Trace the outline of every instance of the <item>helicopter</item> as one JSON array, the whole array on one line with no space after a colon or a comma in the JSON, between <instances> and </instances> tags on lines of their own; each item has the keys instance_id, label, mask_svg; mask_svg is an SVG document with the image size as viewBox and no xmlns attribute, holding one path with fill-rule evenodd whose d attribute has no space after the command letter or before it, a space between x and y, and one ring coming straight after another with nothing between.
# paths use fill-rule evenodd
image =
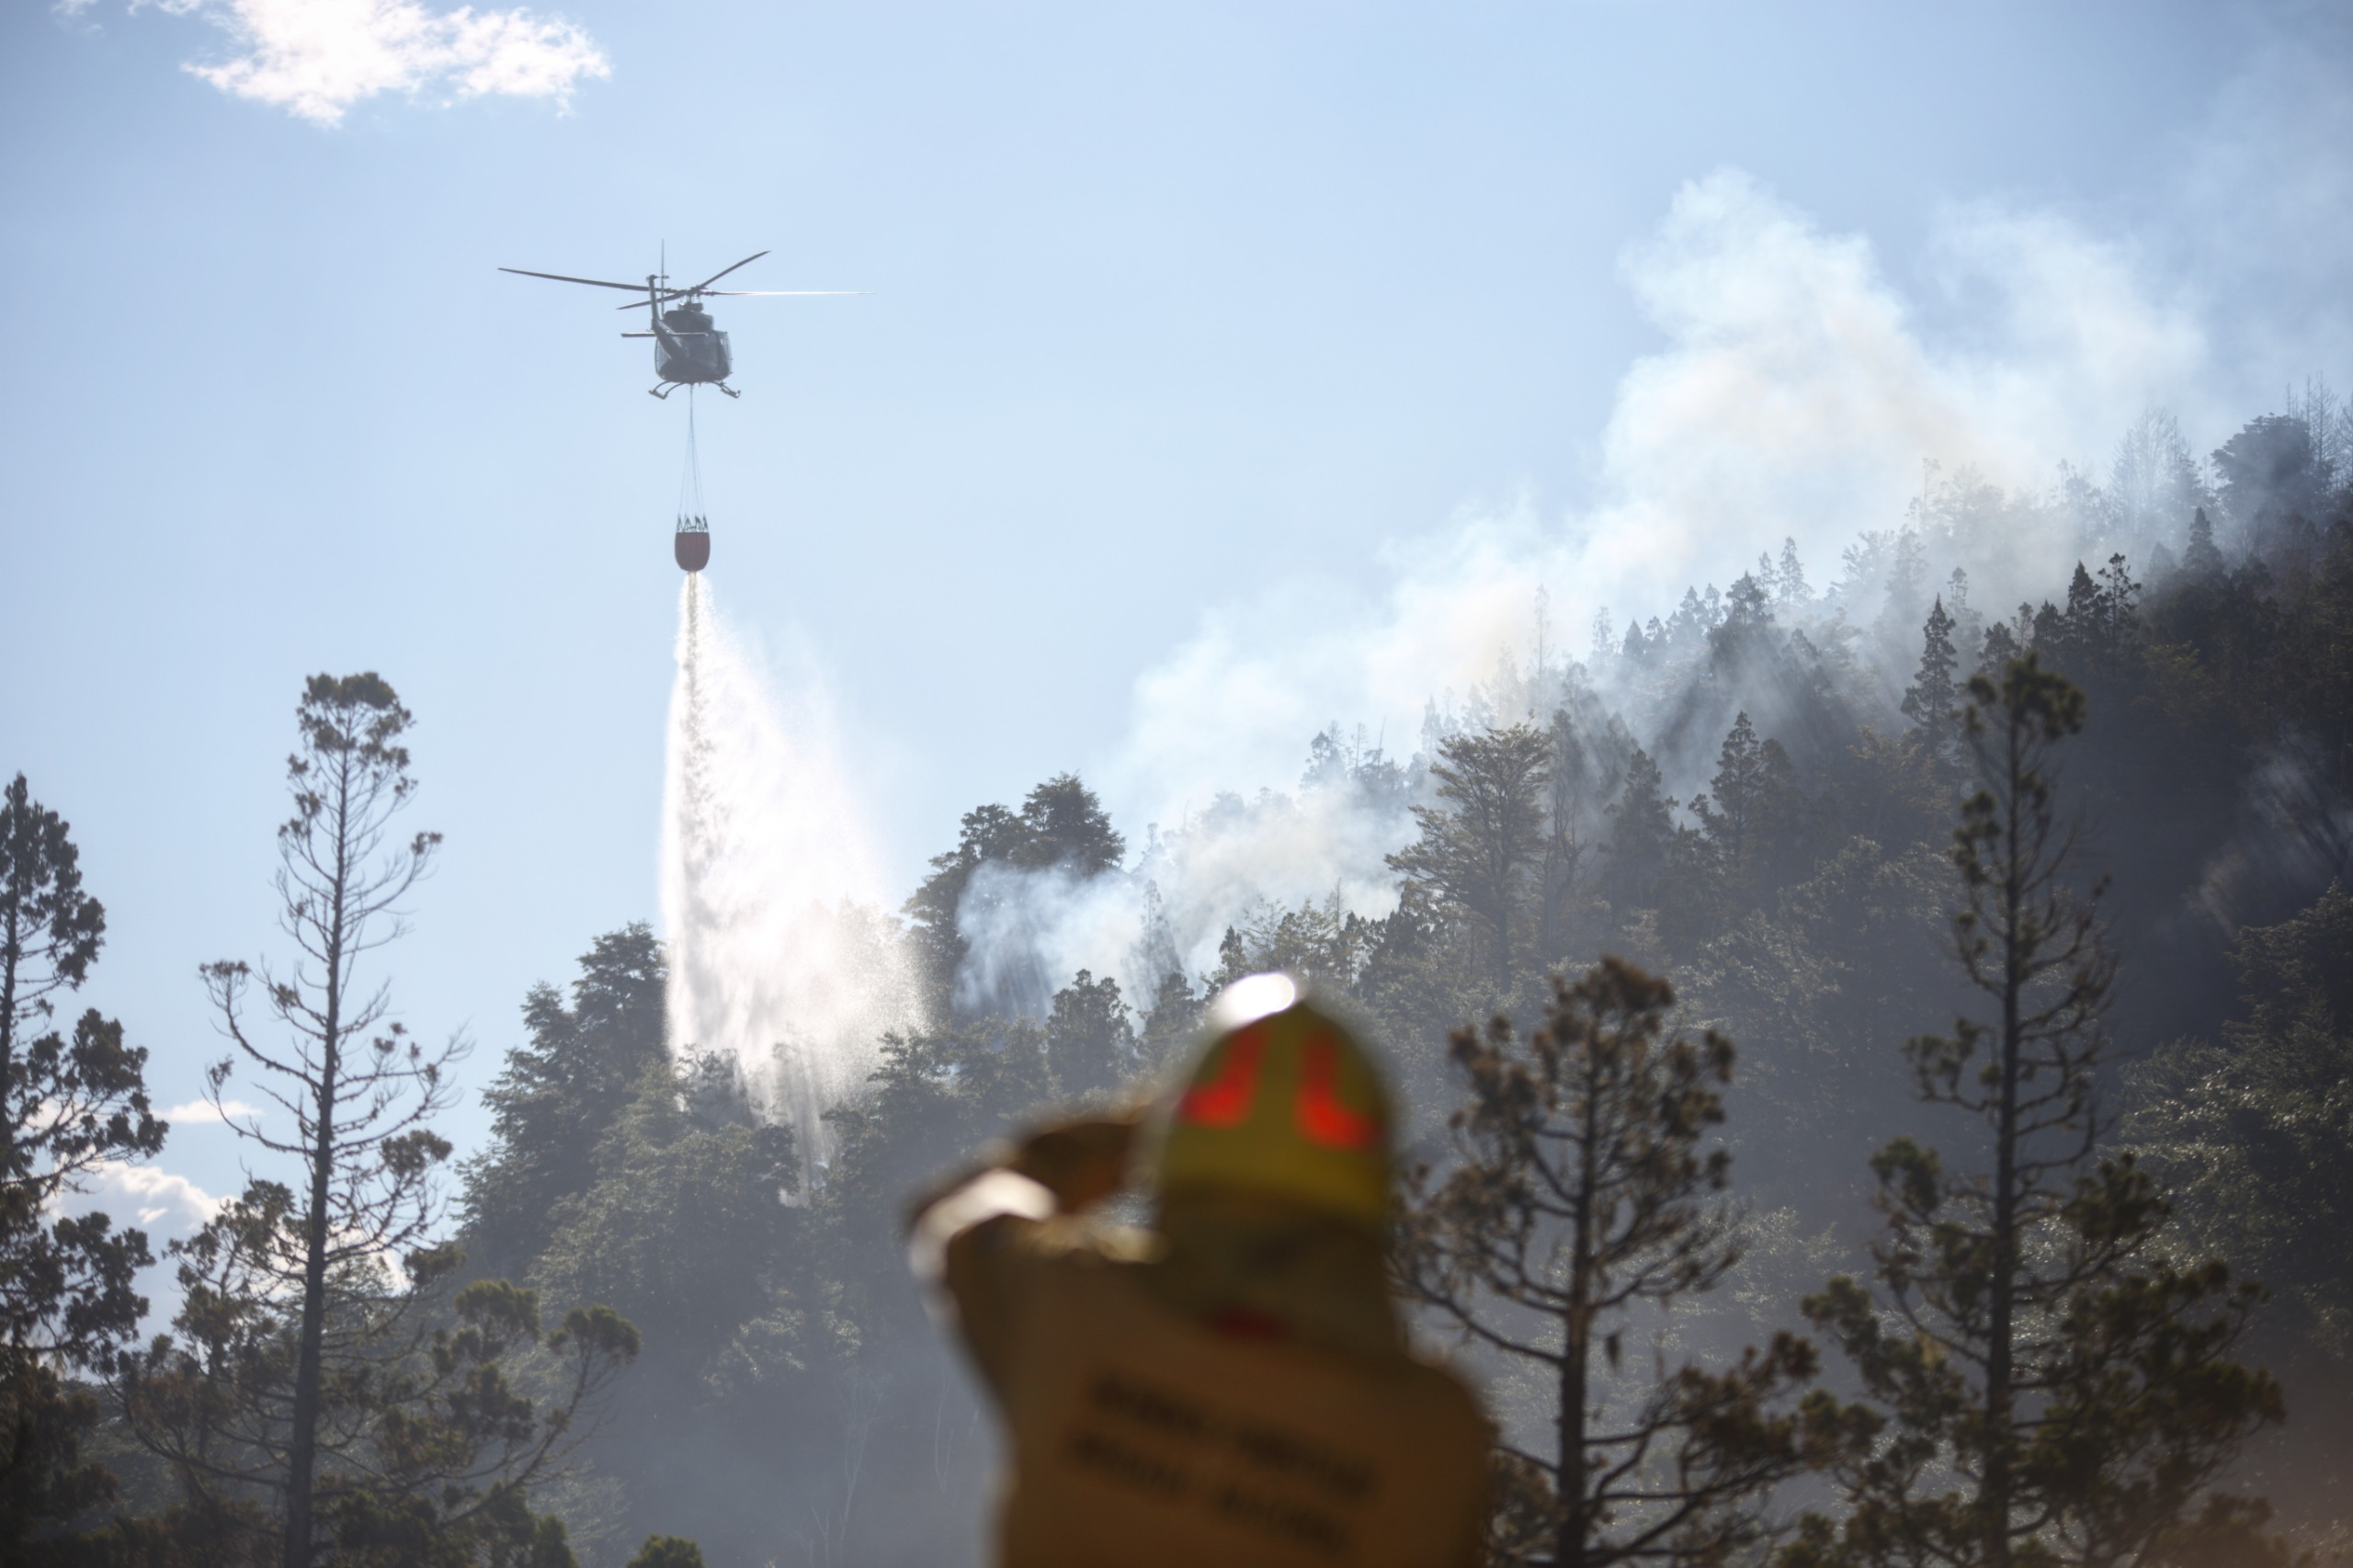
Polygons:
<instances>
[{"instance_id":1,"label":"helicopter","mask_svg":"<svg viewBox=\"0 0 2353 1568\"><path fill-rule=\"evenodd\" d=\"M504 267L497 269L517 275L644 293L651 331L621 333L626 338L651 338L656 342L655 362L659 382L648 393L665 401L676 386L712 385L733 399L742 394L725 383L733 367L727 334L717 330L711 316L699 301L708 297L803 297L852 294L856 290L733 290L713 289L710 285L770 252L765 250L724 268L696 285L680 289L670 288L666 268L646 278L643 285ZM634 301L619 309L639 309Z\"/></svg>"}]
</instances>

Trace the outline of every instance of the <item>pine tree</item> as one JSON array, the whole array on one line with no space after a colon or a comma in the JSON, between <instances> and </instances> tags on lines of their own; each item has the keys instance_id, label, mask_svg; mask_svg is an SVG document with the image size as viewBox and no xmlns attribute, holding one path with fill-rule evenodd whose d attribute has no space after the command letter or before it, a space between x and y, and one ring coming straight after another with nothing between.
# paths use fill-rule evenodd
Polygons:
<instances>
[{"instance_id":1,"label":"pine tree","mask_svg":"<svg viewBox=\"0 0 2353 1568\"><path fill-rule=\"evenodd\" d=\"M463 1254L439 1238L435 1174L451 1148L427 1123L451 1094L446 1073L463 1042L427 1051L391 1017L387 987L362 985L359 962L404 932L397 903L426 872L438 835L392 835L392 821L416 790L404 739L414 717L374 673L311 678L296 711L300 743L288 766L293 813L278 831L281 925L297 949L291 966L257 971L278 1039L258 1030L248 1005L256 970L235 960L207 965L203 974L233 1052L207 1074L221 1118L252 1145L297 1165L300 1186L258 1177L190 1240L173 1244L186 1302L174 1325L128 1372L123 1403L137 1439L169 1464L191 1506L212 1512L259 1494L282 1500L283 1568L306 1568L321 1546L437 1540L457 1547L539 1539L521 1491L561 1449L574 1414L637 1352L636 1331L606 1308L574 1308L554 1336L542 1335L536 1295L494 1279L452 1290ZM544 1346L572 1363L563 1390L541 1407L512 1388L506 1369ZM276 1106L290 1130L274 1131L224 1101L223 1089L242 1070Z\"/></svg>"},{"instance_id":2,"label":"pine tree","mask_svg":"<svg viewBox=\"0 0 2353 1568\"><path fill-rule=\"evenodd\" d=\"M1139 1051L1148 1071L1165 1074L1182 1067L1193 1043L1204 1001L1197 993L1190 979L1178 968L1164 973L1155 990L1139 1040Z\"/></svg>"},{"instance_id":3,"label":"pine tree","mask_svg":"<svg viewBox=\"0 0 2353 1568\"><path fill-rule=\"evenodd\" d=\"M1779 559L1777 603L1784 607L1803 608L1810 600L1810 592L1793 537L1785 537Z\"/></svg>"},{"instance_id":4,"label":"pine tree","mask_svg":"<svg viewBox=\"0 0 2353 1568\"><path fill-rule=\"evenodd\" d=\"M1669 845L1675 830L1671 810L1663 791L1662 775L1646 752L1637 747L1629 762L1620 797L1609 809L1611 837L1603 886L1619 914L1647 906L1666 864Z\"/></svg>"},{"instance_id":5,"label":"pine tree","mask_svg":"<svg viewBox=\"0 0 2353 1568\"><path fill-rule=\"evenodd\" d=\"M426 1179L450 1147L424 1123L449 1102L441 1075L456 1046L429 1053L388 1017L387 993L356 988L358 960L399 933L398 903L425 874L440 835L424 832L388 850L390 822L416 789L403 739L414 717L372 671L354 677L313 676L296 713L301 744L288 764L294 814L280 827L278 891L300 956L289 972L261 971L267 1005L291 1037L287 1049L257 1045L244 1007L254 971L240 960L213 963L204 972L228 1036L275 1101L295 1119L293 1135L264 1134L254 1120L222 1117L267 1151L298 1160L303 1168L299 1247L289 1257L278 1243L277 1189L249 1199L250 1226L221 1234L261 1248L252 1267L286 1270L270 1288L292 1292L300 1313L285 1446L285 1568L307 1568L313 1551L313 1493L324 1391L330 1281L344 1267L403 1254L424 1243L432 1222ZM215 1098L238 1064L233 1055L210 1072Z\"/></svg>"},{"instance_id":6,"label":"pine tree","mask_svg":"<svg viewBox=\"0 0 2353 1568\"><path fill-rule=\"evenodd\" d=\"M1844 1520L1812 1517L1784 1568L1833 1564L2076 1565L2105 1568L2215 1553L2214 1561L2268 1562L2261 1505L2215 1493L2211 1484L2253 1432L2282 1416L2277 1383L2227 1358L2261 1292L2234 1282L2222 1263L2178 1267L2162 1242L2166 1204L2131 1154L2103 1156L2097 1099L2113 971L2095 904L2070 888L2074 836L2058 820L2056 748L2084 724L2083 693L2026 654L1995 681L1973 677L1963 723L1981 786L1964 805L1952 852L1964 898L1954 925L1959 967L1995 1016L1906 1046L1922 1097L1978 1118L1986 1135L1979 1161L1955 1164L1907 1136L1873 1157L1886 1227L1873 1252L1878 1290L1842 1276L1803 1306L1853 1361L1881 1425L1869 1455L1843 1467Z\"/></svg>"},{"instance_id":7,"label":"pine tree","mask_svg":"<svg viewBox=\"0 0 2353 1568\"><path fill-rule=\"evenodd\" d=\"M1745 884L1772 839L1793 830L1795 774L1787 754L1776 739L1760 739L1747 713L1743 710L1725 736L1709 796L1695 797L1690 806L1723 869L1737 883Z\"/></svg>"},{"instance_id":8,"label":"pine tree","mask_svg":"<svg viewBox=\"0 0 2353 1568\"><path fill-rule=\"evenodd\" d=\"M1718 1562L1762 1540L1761 1496L1784 1478L1844 1453L1859 1427L1828 1396L1794 1397L1816 1369L1813 1348L1787 1334L1715 1373L1690 1363L1647 1380L1626 1369L1623 1340L1631 1311L1708 1290L1733 1270L1740 1253L1735 1211L1723 1201L1730 1155L1705 1147L1722 1118L1722 1087L1731 1078L1733 1047L1711 1031L1696 1041L1667 1032L1668 985L1615 959L1607 959L1574 984L1555 974L1543 1028L1523 1038L1504 1018L1453 1035L1449 1053L1469 1094L1449 1120L1460 1162L1439 1178L1417 1172L1398 1241L1399 1268L1411 1293L1475 1344L1544 1379L1554 1438L1549 1454L1501 1444L1497 1467L1505 1487L1489 1560L1586 1568L1636 1562Z\"/></svg>"},{"instance_id":9,"label":"pine tree","mask_svg":"<svg viewBox=\"0 0 2353 1568\"><path fill-rule=\"evenodd\" d=\"M2215 542L2213 527L2202 506L2195 509L2181 565L2183 574L2191 580L2200 580L2222 574L2226 563Z\"/></svg>"},{"instance_id":10,"label":"pine tree","mask_svg":"<svg viewBox=\"0 0 2353 1568\"><path fill-rule=\"evenodd\" d=\"M51 1016L56 995L82 986L104 942L104 908L84 890L69 824L32 798L20 773L0 796L0 1549L112 1494L112 1477L81 1457L81 1439L97 1421L95 1401L65 1381L71 1372L106 1374L134 1335L147 1304L135 1289L135 1271L153 1261L142 1231L115 1229L106 1213L58 1216L54 1207L105 1163L154 1155L162 1146L166 1126L153 1115L142 1082L147 1051L125 1045L122 1025L86 1009L69 1031L27 1032Z\"/></svg>"},{"instance_id":11,"label":"pine tree","mask_svg":"<svg viewBox=\"0 0 2353 1568\"><path fill-rule=\"evenodd\" d=\"M2088 670L2111 677L2120 673L2139 631L2139 597L2143 585L2132 578L2127 559L2120 553L2111 555L2096 578L2084 625L2075 634Z\"/></svg>"},{"instance_id":12,"label":"pine tree","mask_svg":"<svg viewBox=\"0 0 2353 1568\"><path fill-rule=\"evenodd\" d=\"M1926 733L1931 745L1940 745L1950 728L1955 708L1955 672L1957 657L1951 636L1956 623L1938 597L1923 625L1923 652L1916 676L1902 699L1901 711Z\"/></svg>"}]
</instances>

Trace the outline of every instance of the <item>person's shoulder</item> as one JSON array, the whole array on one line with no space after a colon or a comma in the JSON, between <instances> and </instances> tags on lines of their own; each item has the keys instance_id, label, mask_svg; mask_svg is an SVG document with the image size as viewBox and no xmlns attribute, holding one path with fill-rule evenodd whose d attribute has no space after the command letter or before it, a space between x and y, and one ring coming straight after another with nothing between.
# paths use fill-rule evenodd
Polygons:
<instances>
[{"instance_id":1,"label":"person's shoulder","mask_svg":"<svg viewBox=\"0 0 2353 1568\"><path fill-rule=\"evenodd\" d=\"M1482 1403L1471 1386L1449 1366L1415 1355L1404 1356L1402 1375L1413 1388L1415 1400L1424 1404L1430 1416L1475 1436L1483 1443L1491 1424Z\"/></svg>"},{"instance_id":2,"label":"person's shoulder","mask_svg":"<svg viewBox=\"0 0 2353 1568\"><path fill-rule=\"evenodd\" d=\"M1044 1278L1090 1278L1143 1260L1148 1255L1148 1242L1125 1230L1105 1225L1084 1215L1057 1215L1040 1220L1001 1214L961 1234L953 1246L995 1267Z\"/></svg>"}]
</instances>

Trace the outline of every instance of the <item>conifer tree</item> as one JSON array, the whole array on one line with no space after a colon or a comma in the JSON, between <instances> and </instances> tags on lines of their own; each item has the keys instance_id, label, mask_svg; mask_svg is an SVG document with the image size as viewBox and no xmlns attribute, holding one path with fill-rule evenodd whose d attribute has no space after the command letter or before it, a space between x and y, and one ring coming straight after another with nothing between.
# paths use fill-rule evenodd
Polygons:
<instances>
[{"instance_id":1,"label":"conifer tree","mask_svg":"<svg viewBox=\"0 0 2353 1568\"><path fill-rule=\"evenodd\" d=\"M2121 553L2112 554L2097 578L2097 618L2105 649L2112 653L2121 650L2134 635L2138 627L2138 605L2143 585L2132 578L2128 559Z\"/></svg>"},{"instance_id":2,"label":"conifer tree","mask_svg":"<svg viewBox=\"0 0 2353 1568\"><path fill-rule=\"evenodd\" d=\"M361 983L360 961L404 932L397 903L425 873L439 835L394 836L392 823L416 790L404 739L413 719L390 685L374 674L310 678L297 710L299 743L287 772L294 812L278 830L280 919L297 956L283 969L222 960L202 972L233 1052L207 1074L221 1118L252 1144L297 1166L297 1184L257 1178L191 1240L174 1244L186 1301L176 1328L128 1370L124 1403L137 1438L171 1466L189 1504L210 1517L275 1503L283 1568L307 1568L324 1540L344 1545L436 1541L450 1551L538 1542L544 1532L523 1506L523 1487L557 1452L576 1413L637 1351L636 1331L606 1308L574 1308L555 1335L542 1335L536 1295L494 1279L449 1291L463 1255L439 1238L435 1174L451 1148L427 1123L450 1096L445 1071L462 1043L427 1051L391 1017L388 987ZM515 1391L506 1369L543 1346L569 1362L567 1381L543 1408ZM226 1103L223 1089L242 1071L276 1108L267 1123ZM276 1038L257 1028L248 1004L256 974Z\"/></svg>"},{"instance_id":3,"label":"conifer tree","mask_svg":"<svg viewBox=\"0 0 2353 1568\"><path fill-rule=\"evenodd\" d=\"M76 848L65 821L33 799L20 773L0 795L0 1549L111 1494L111 1476L81 1458L80 1439L97 1419L95 1403L65 1381L67 1372L106 1373L134 1332L147 1303L135 1290L135 1271L152 1261L142 1232L116 1229L106 1213L58 1216L53 1207L104 1163L155 1154L166 1127L153 1115L143 1085L146 1050L125 1045L122 1025L86 1009L69 1031L28 1032L53 1014L53 997L83 984L104 940L105 911L83 888Z\"/></svg>"},{"instance_id":4,"label":"conifer tree","mask_svg":"<svg viewBox=\"0 0 2353 1568\"><path fill-rule=\"evenodd\" d=\"M2195 509L2182 561L2182 572L2191 580L2200 580L2222 573L2226 563L2215 542L2213 525L2201 506Z\"/></svg>"},{"instance_id":5,"label":"conifer tree","mask_svg":"<svg viewBox=\"0 0 2353 1568\"><path fill-rule=\"evenodd\" d=\"M1932 746L1940 744L1951 726L1956 694L1954 677L1957 657L1951 636L1956 623L1939 597L1934 603L1923 627L1923 652L1918 670L1900 706L1904 714L1925 732Z\"/></svg>"},{"instance_id":6,"label":"conifer tree","mask_svg":"<svg viewBox=\"0 0 2353 1568\"><path fill-rule=\"evenodd\" d=\"M300 1244L282 1247L274 1222L286 1210L274 1192L252 1198L253 1227L222 1233L261 1248L251 1267L280 1274L270 1289L291 1293L299 1314L285 1444L285 1568L306 1568L313 1555L313 1505L331 1277L378 1257L397 1257L424 1242L433 1222L426 1177L450 1150L426 1122L449 1101L441 1075L457 1047L429 1052L390 1017L387 990L358 988L358 960L402 933L397 903L425 874L440 835L419 832L404 844L388 840L392 816L411 801L415 788L403 739L414 719L375 673L310 678L296 714L301 744L288 764L294 814L278 829L282 918L299 954L290 971L261 972L266 1003L290 1036L285 1047L264 1044L249 1026L245 1004L255 971L236 960L207 965L205 979L236 1052L210 1071L215 1101L243 1059L268 1096L292 1120L292 1133L265 1133L256 1119L222 1117L263 1149L301 1162L303 1181L292 1210Z\"/></svg>"},{"instance_id":7,"label":"conifer tree","mask_svg":"<svg viewBox=\"0 0 2353 1568\"><path fill-rule=\"evenodd\" d=\"M0 798L0 1100L11 1099L21 1029L35 1019L51 1016L53 993L79 989L104 942L105 916L101 903L83 891L78 850L63 820L30 798L26 776L18 772ZM0 1157L14 1165L14 1129L0 1129Z\"/></svg>"},{"instance_id":8,"label":"conifer tree","mask_svg":"<svg viewBox=\"0 0 2353 1568\"><path fill-rule=\"evenodd\" d=\"M2270 1560L2261 1505L2215 1493L2211 1484L2253 1431L2282 1415L2277 1383L2228 1359L2260 1290L2234 1281L2221 1262L2179 1267L2161 1243L2167 1206L2131 1154L2102 1155L2097 1093L2114 969L2093 900L2072 889L2074 837L2058 814L2056 748L2084 725L2083 693L2026 653L1995 680L1974 676L1963 722L1981 786L1964 805L1952 852L1963 892L1954 932L1959 968L1993 1016L1958 1018L1952 1035L1916 1038L1906 1048L1922 1097L1977 1118L1985 1136L1974 1157L1955 1162L1907 1136L1873 1157L1886 1227L1873 1252L1877 1290L1841 1276L1803 1307L1854 1363L1881 1424L1878 1442L1844 1470L1845 1518L1811 1517L1784 1566L1946 1563L1978 1568Z\"/></svg>"},{"instance_id":9,"label":"conifer tree","mask_svg":"<svg viewBox=\"0 0 2353 1568\"><path fill-rule=\"evenodd\" d=\"M1745 710L1738 713L1720 749L1719 767L1711 787L1711 796L1695 797L1691 809L1728 869L1745 869L1760 835L1768 826L1774 795L1788 785L1789 762L1778 742L1760 739Z\"/></svg>"},{"instance_id":10,"label":"conifer tree","mask_svg":"<svg viewBox=\"0 0 2353 1568\"><path fill-rule=\"evenodd\" d=\"M1793 537L1785 537L1779 558L1777 603L1783 607L1803 608L1810 600L1810 591Z\"/></svg>"},{"instance_id":11,"label":"conifer tree","mask_svg":"<svg viewBox=\"0 0 2353 1568\"><path fill-rule=\"evenodd\" d=\"M1146 1070L1164 1074L1180 1066L1192 1044L1204 1002L1196 993L1191 980L1179 968L1164 974L1157 985L1140 1036L1139 1051Z\"/></svg>"},{"instance_id":12,"label":"conifer tree","mask_svg":"<svg viewBox=\"0 0 2353 1568\"><path fill-rule=\"evenodd\" d=\"M1604 886L1621 916L1631 909L1646 906L1665 867L1669 846L1675 831L1671 810L1663 791L1663 780L1658 767L1645 751L1637 747L1629 762L1620 797L1610 808L1611 835Z\"/></svg>"},{"instance_id":13,"label":"conifer tree","mask_svg":"<svg viewBox=\"0 0 2353 1568\"><path fill-rule=\"evenodd\" d=\"M1500 1017L1483 1031L1457 1030L1449 1052L1469 1093L1449 1120L1460 1162L1439 1178L1417 1172L1398 1242L1399 1272L1410 1293L1459 1328L1465 1340L1544 1379L1552 1429L1549 1454L1502 1442L1497 1461L1503 1493L1490 1560L1586 1568L1640 1562L1716 1563L1763 1538L1760 1499L1779 1480L1841 1455L1859 1428L1827 1395L1797 1396L1816 1368L1811 1346L1785 1333L1717 1373L1690 1363L1648 1379L1628 1369L1624 1340L1632 1311L1708 1290L1733 1269L1741 1252L1734 1211L1723 1201L1730 1155L1706 1146L1722 1119L1722 1089L1731 1077L1733 1046L1711 1031L1696 1040L1668 1032L1669 986L1619 960L1607 959L1574 984L1554 974L1543 1028L1523 1037Z\"/></svg>"}]
</instances>

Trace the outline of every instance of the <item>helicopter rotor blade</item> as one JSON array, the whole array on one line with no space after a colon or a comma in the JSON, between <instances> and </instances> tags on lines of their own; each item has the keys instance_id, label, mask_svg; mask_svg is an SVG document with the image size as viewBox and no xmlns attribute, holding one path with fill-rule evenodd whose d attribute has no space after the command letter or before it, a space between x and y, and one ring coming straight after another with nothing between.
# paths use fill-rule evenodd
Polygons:
<instances>
[{"instance_id":1,"label":"helicopter rotor blade","mask_svg":"<svg viewBox=\"0 0 2353 1568\"><path fill-rule=\"evenodd\" d=\"M593 279L500 267L498 270L513 274L592 286L623 290L638 293L647 292L647 285L643 283L629 283Z\"/></svg>"},{"instance_id":2,"label":"helicopter rotor blade","mask_svg":"<svg viewBox=\"0 0 2353 1568\"><path fill-rule=\"evenodd\" d=\"M673 290L656 297L655 303L665 304L674 301L697 297L828 297L864 294L866 290ZM643 308L645 301L636 301L615 309L624 311Z\"/></svg>"},{"instance_id":3,"label":"helicopter rotor blade","mask_svg":"<svg viewBox=\"0 0 2353 1568\"><path fill-rule=\"evenodd\" d=\"M686 291L690 292L700 292L706 290L710 284L745 265L770 253L766 249L724 268Z\"/></svg>"}]
</instances>

